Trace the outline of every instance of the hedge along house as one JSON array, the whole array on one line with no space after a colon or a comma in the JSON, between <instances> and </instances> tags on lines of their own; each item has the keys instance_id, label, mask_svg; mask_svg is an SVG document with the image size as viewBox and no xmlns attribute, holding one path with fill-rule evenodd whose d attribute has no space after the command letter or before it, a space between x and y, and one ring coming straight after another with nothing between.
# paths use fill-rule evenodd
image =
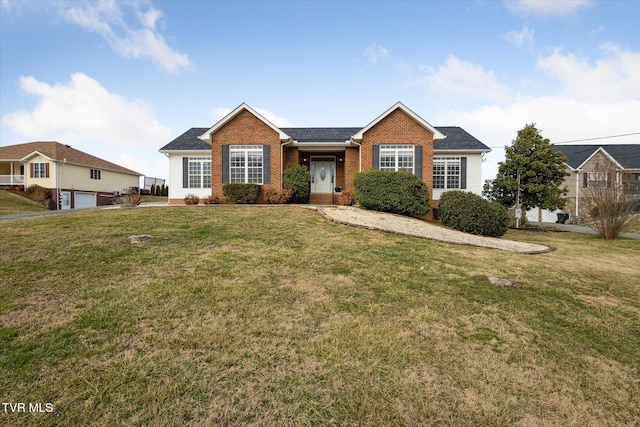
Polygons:
<instances>
[{"instance_id":1,"label":"hedge along house","mask_svg":"<svg viewBox=\"0 0 640 427\"><path fill-rule=\"evenodd\" d=\"M160 149L169 159L169 201L173 204L184 204L184 197L191 193L200 197L215 196L223 199L222 186L227 183L257 183L265 188L282 189L282 173L287 165L300 164L307 167L311 175L311 194L309 202L313 204L333 204L335 195L341 191L354 191L353 180L356 173L374 168L397 171L403 169L411 171L428 185L434 208L442 192L457 189L465 190L480 194L482 190L481 170L483 155L490 151L488 147L459 127L434 127L401 103L397 103L364 127L332 128L278 128L244 102L210 128L192 128Z\"/></svg>"}]
</instances>

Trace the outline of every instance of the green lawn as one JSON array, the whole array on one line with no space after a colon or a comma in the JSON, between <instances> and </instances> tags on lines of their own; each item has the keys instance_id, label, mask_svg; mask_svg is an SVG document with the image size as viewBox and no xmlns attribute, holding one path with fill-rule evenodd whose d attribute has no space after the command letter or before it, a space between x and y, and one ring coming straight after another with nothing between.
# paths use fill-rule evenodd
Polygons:
<instances>
[{"instance_id":1,"label":"green lawn","mask_svg":"<svg viewBox=\"0 0 640 427\"><path fill-rule=\"evenodd\" d=\"M445 244L335 224L322 220L316 212L296 207L197 206L101 210L0 223L0 399L12 402L52 403L53 413L0 413L0 425L294 425L634 425L640 418L640 244L628 239L605 241L593 236L567 233L510 231L505 238L549 244L557 250L540 255L519 255L496 250ZM497 287L485 281L488 275L509 279L520 286L516 288ZM135 246L127 240L132 234L150 234L153 238Z\"/></svg>"},{"instance_id":2,"label":"green lawn","mask_svg":"<svg viewBox=\"0 0 640 427\"><path fill-rule=\"evenodd\" d=\"M48 209L40 203L27 199L6 191L0 190L0 216L27 213L47 211Z\"/></svg>"}]
</instances>

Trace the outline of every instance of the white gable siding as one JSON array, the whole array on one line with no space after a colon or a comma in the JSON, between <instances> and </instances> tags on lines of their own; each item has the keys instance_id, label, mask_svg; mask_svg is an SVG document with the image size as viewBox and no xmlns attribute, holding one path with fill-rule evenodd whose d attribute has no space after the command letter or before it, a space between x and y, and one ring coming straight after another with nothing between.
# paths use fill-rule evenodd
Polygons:
<instances>
[{"instance_id":1,"label":"white gable siding","mask_svg":"<svg viewBox=\"0 0 640 427\"><path fill-rule=\"evenodd\" d=\"M169 156L169 199L184 199L184 197L190 194L196 195L202 199L212 195L212 188L183 188L183 157L211 157L211 151L190 151L188 152L172 152Z\"/></svg>"},{"instance_id":2,"label":"white gable siding","mask_svg":"<svg viewBox=\"0 0 640 427\"><path fill-rule=\"evenodd\" d=\"M467 163L466 188L464 191L472 192L476 194L481 195L483 187L482 174L482 155L478 153L462 153L458 151L444 152L437 151L439 152L434 152L434 158L439 157L467 157ZM445 189L433 189L433 200L439 200L442 193L451 190Z\"/></svg>"}]
</instances>

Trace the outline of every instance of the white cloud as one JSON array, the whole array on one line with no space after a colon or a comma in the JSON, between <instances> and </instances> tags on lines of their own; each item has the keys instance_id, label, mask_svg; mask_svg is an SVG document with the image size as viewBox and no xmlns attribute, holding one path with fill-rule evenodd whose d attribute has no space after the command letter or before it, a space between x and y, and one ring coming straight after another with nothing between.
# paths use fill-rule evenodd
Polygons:
<instances>
[{"instance_id":1,"label":"white cloud","mask_svg":"<svg viewBox=\"0 0 640 427\"><path fill-rule=\"evenodd\" d=\"M376 44L373 44L365 49L364 54L372 64L376 65L380 60L385 59L390 55L387 49L383 47Z\"/></svg>"},{"instance_id":2,"label":"white cloud","mask_svg":"<svg viewBox=\"0 0 640 427\"><path fill-rule=\"evenodd\" d=\"M515 46L519 47L525 44L530 45L533 43L534 37L534 31L529 29L525 24L520 32L514 31L510 31L503 36L503 38Z\"/></svg>"},{"instance_id":3,"label":"white cloud","mask_svg":"<svg viewBox=\"0 0 640 427\"><path fill-rule=\"evenodd\" d=\"M170 47L156 28L158 21L162 19L163 14L160 10L150 7L144 11L140 9L145 4L118 2L111 0L105 0L94 3L86 3L81 7L73 7L66 9L63 13L68 20L88 30L98 34L121 56L127 58L144 58L149 60L158 67L170 73L176 73L191 68L192 64L188 55L177 52ZM121 6L135 7L137 22L129 23Z\"/></svg>"},{"instance_id":4,"label":"white cloud","mask_svg":"<svg viewBox=\"0 0 640 427\"><path fill-rule=\"evenodd\" d=\"M572 53L564 54L558 51L538 61L538 66L552 77L564 84L557 92L535 97L516 95L508 105L487 105L468 110L451 110L436 117L439 122L454 123L464 128L494 150L488 156L483 171L484 179L493 178L497 172L497 163L504 159L504 146L509 145L526 124L535 123L543 136L550 139L552 143L640 132L640 77L633 71L640 69L640 53L622 50L613 44L602 45L603 57L593 63ZM637 136L599 140L598 143L640 143Z\"/></svg>"},{"instance_id":5,"label":"white cloud","mask_svg":"<svg viewBox=\"0 0 640 427\"><path fill-rule=\"evenodd\" d=\"M24 92L40 99L32 111L21 110L7 114L2 117L2 124L8 127L12 132L30 140L55 140L70 144L81 144L90 142L109 147L143 148L156 150L171 139L171 131L158 122L150 105L140 100L131 101L118 94L111 93L91 77L81 73L72 74L69 83L52 85L39 81L32 76L19 78L19 86Z\"/></svg>"},{"instance_id":6,"label":"white cloud","mask_svg":"<svg viewBox=\"0 0 640 427\"><path fill-rule=\"evenodd\" d=\"M277 127L283 128L284 127L293 127L289 120L274 113L268 110L260 108L256 108L252 107L252 108L266 119ZM211 114L214 122L217 122L228 114L234 110L232 109L223 107L214 109Z\"/></svg>"},{"instance_id":7,"label":"white cloud","mask_svg":"<svg viewBox=\"0 0 640 427\"><path fill-rule=\"evenodd\" d=\"M605 44L600 47L606 57L591 64L587 58L579 58L574 54L570 53L564 54L559 49L549 56L538 60L537 66L551 76L565 82L565 87L560 95L567 98L597 102L614 102L620 100L632 100L640 98L640 56L640 52L626 51L613 44Z\"/></svg>"},{"instance_id":8,"label":"white cloud","mask_svg":"<svg viewBox=\"0 0 640 427\"><path fill-rule=\"evenodd\" d=\"M451 54L447 59L444 65L439 66L437 70L431 67L422 67L421 70L426 74L421 80L427 84L431 92L444 96L459 96L480 98L497 102L505 102L509 100L511 96L509 88L498 83L493 71L486 71L483 67L468 61L461 60Z\"/></svg>"},{"instance_id":9,"label":"white cloud","mask_svg":"<svg viewBox=\"0 0 640 427\"><path fill-rule=\"evenodd\" d=\"M589 6L592 2L591 0L516 0L504 0L505 5L513 12L518 13L531 13L542 16L562 16L570 14L583 7Z\"/></svg>"}]
</instances>

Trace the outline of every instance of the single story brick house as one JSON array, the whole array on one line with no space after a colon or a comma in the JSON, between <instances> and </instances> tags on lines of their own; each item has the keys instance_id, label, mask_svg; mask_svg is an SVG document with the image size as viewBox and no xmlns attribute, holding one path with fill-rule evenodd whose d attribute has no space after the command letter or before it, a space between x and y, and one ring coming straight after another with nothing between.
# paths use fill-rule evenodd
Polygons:
<instances>
[{"instance_id":1,"label":"single story brick house","mask_svg":"<svg viewBox=\"0 0 640 427\"><path fill-rule=\"evenodd\" d=\"M461 189L480 194L482 190L481 166L484 154L491 150L487 146L459 127L434 127L399 101L364 127L314 128L278 128L244 102L210 128L192 128L158 150L169 158L169 201L173 204L183 204L185 195L192 194L200 197L215 196L223 198L222 187L225 183L256 183L266 188L281 189L283 169L290 164L300 164L306 166L312 175L310 204L332 204L337 191L354 191L353 180L356 173L374 168L385 170L409 170L427 183L434 207L443 191Z\"/></svg>"},{"instance_id":2,"label":"single story brick house","mask_svg":"<svg viewBox=\"0 0 640 427\"><path fill-rule=\"evenodd\" d=\"M49 189L51 193L53 205L60 209L85 208L111 204L114 197L130 190L138 188L141 174L56 141L42 141L0 147L0 187L22 187L27 188L34 185Z\"/></svg>"}]
</instances>

